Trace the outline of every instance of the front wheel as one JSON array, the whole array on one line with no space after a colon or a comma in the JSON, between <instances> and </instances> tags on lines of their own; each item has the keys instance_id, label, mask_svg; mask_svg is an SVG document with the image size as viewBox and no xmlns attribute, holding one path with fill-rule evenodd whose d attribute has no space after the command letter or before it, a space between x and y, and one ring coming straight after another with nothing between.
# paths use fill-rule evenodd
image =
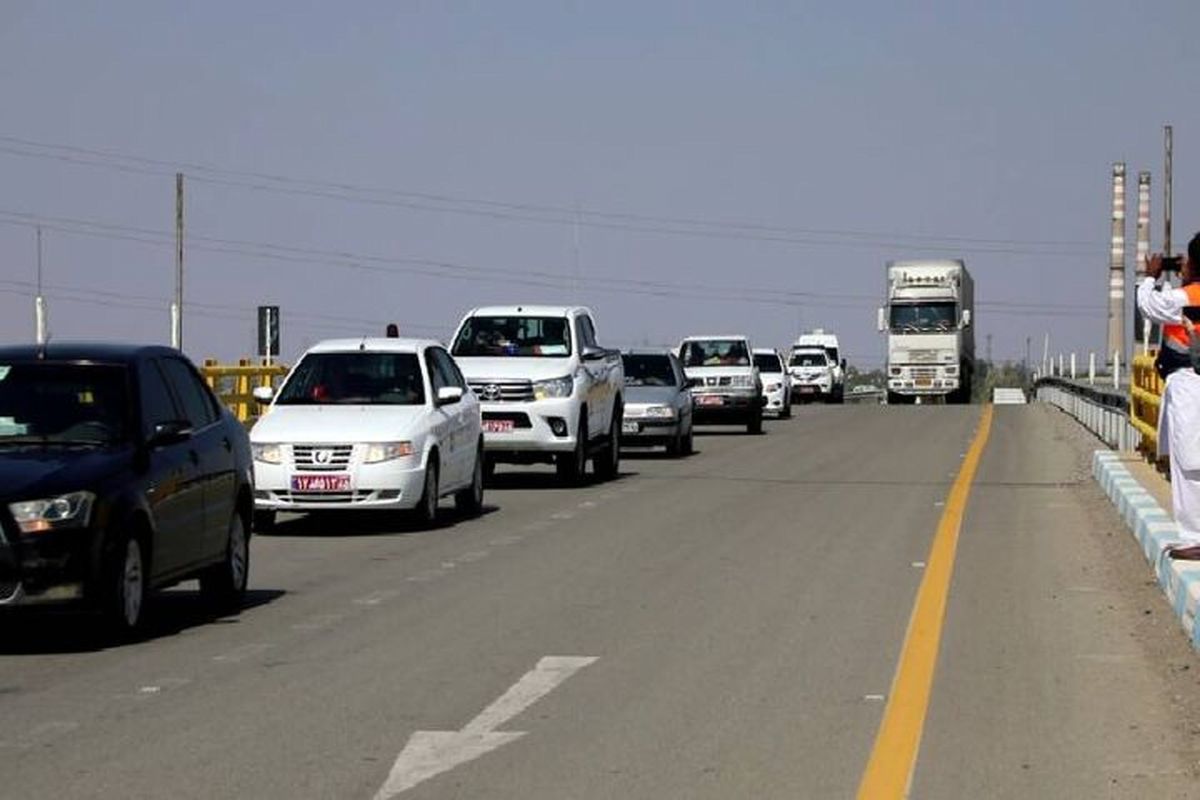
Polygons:
<instances>
[{"instance_id":1,"label":"front wheel","mask_svg":"<svg viewBox=\"0 0 1200 800\"><path fill-rule=\"evenodd\" d=\"M763 428L763 414L760 408L759 410L755 411L747 423L747 433L754 435L762 434Z\"/></svg>"},{"instance_id":2,"label":"front wheel","mask_svg":"<svg viewBox=\"0 0 1200 800\"><path fill-rule=\"evenodd\" d=\"M455 494L455 506L460 515L471 518L477 517L482 513L483 505L485 459L482 444L478 449L472 473L472 481L470 485Z\"/></svg>"},{"instance_id":3,"label":"front wheel","mask_svg":"<svg viewBox=\"0 0 1200 800\"><path fill-rule=\"evenodd\" d=\"M129 637L141 629L144 621L148 598L147 567L143 545L136 536L124 536L118 545L109 571L107 593L104 611L108 626L115 635L121 638Z\"/></svg>"},{"instance_id":4,"label":"front wheel","mask_svg":"<svg viewBox=\"0 0 1200 800\"><path fill-rule=\"evenodd\" d=\"M561 453L556 456L556 470L560 481L571 486L578 486L584 481L586 474L587 452L587 431L586 410L581 412L575 447L571 453Z\"/></svg>"},{"instance_id":5,"label":"front wheel","mask_svg":"<svg viewBox=\"0 0 1200 800\"><path fill-rule=\"evenodd\" d=\"M200 577L200 587L202 596L212 605L224 610L237 608L243 601L248 582L249 556L249 537L242 514L235 512L229 526L224 554L221 561L204 572Z\"/></svg>"},{"instance_id":6,"label":"front wheel","mask_svg":"<svg viewBox=\"0 0 1200 800\"><path fill-rule=\"evenodd\" d=\"M602 480L613 480L619 475L620 459L620 443L619 439L621 431L623 413L618 405L613 411L607 445L596 458L595 464L597 476Z\"/></svg>"},{"instance_id":7,"label":"front wheel","mask_svg":"<svg viewBox=\"0 0 1200 800\"><path fill-rule=\"evenodd\" d=\"M435 457L431 454L425 470L425 478L422 495L414 511L416 522L423 527L432 527L436 521L439 502L439 474L438 463Z\"/></svg>"}]
</instances>

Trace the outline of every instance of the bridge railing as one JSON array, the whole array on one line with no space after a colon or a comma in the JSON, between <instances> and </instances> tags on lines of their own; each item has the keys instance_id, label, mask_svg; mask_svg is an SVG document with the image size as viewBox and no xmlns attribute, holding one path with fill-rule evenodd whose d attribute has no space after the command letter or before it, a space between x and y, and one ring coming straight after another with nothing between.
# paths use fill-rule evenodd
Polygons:
<instances>
[{"instance_id":1,"label":"bridge railing","mask_svg":"<svg viewBox=\"0 0 1200 800\"><path fill-rule=\"evenodd\" d=\"M1051 403L1076 419L1110 447L1119 450L1131 450L1139 448L1143 434L1134 424L1130 415L1131 397L1121 390L1061 377L1046 377L1038 380L1034 387L1035 396L1039 401Z\"/></svg>"},{"instance_id":2,"label":"bridge railing","mask_svg":"<svg viewBox=\"0 0 1200 800\"><path fill-rule=\"evenodd\" d=\"M237 365L223 365L212 359L206 359L200 369L202 376L218 397L235 415L242 422L252 422L258 415L258 408L252 392L256 388L266 386L276 386L288 372L288 367L279 364L270 365L256 364L248 359L241 359Z\"/></svg>"},{"instance_id":3,"label":"bridge railing","mask_svg":"<svg viewBox=\"0 0 1200 800\"><path fill-rule=\"evenodd\" d=\"M1143 354L1134 357L1131 367L1130 403L1130 422L1139 432L1141 436L1140 450L1150 459L1155 459L1157 450L1157 423L1163 388L1163 382L1154 366L1154 354Z\"/></svg>"}]
</instances>

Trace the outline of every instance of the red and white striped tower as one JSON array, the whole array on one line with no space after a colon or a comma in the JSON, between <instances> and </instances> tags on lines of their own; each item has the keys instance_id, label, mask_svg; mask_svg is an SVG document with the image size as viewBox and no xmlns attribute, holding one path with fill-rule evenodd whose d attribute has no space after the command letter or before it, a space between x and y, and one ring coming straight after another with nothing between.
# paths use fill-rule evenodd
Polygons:
<instances>
[{"instance_id":1,"label":"red and white striped tower","mask_svg":"<svg viewBox=\"0 0 1200 800\"><path fill-rule=\"evenodd\" d=\"M1111 363L1115 353L1119 353L1124 361L1124 307L1125 283L1125 165L1122 161L1113 164L1112 173L1112 229L1110 259L1108 330L1106 359Z\"/></svg>"}]
</instances>

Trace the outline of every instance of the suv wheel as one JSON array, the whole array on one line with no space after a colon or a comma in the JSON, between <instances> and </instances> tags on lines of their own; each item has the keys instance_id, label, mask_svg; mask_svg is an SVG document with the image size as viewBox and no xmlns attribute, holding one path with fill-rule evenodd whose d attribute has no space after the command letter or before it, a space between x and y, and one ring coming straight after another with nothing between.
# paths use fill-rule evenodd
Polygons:
<instances>
[{"instance_id":1,"label":"suv wheel","mask_svg":"<svg viewBox=\"0 0 1200 800\"><path fill-rule=\"evenodd\" d=\"M763 414L761 408L753 412L747 423L747 433L754 435L762 434L763 428Z\"/></svg>"},{"instance_id":2,"label":"suv wheel","mask_svg":"<svg viewBox=\"0 0 1200 800\"><path fill-rule=\"evenodd\" d=\"M569 453L561 453L556 456L556 468L559 479L569 485L576 486L582 483L586 475L588 430L587 430L586 409L581 411L576 444L574 450Z\"/></svg>"}]
</instances>

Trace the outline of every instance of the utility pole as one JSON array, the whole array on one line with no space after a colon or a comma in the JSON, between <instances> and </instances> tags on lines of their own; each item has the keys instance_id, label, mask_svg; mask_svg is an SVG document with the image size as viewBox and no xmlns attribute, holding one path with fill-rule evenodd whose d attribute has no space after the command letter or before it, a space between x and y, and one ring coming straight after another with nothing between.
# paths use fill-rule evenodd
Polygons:
<instances>
[{"instance_id":1,"label":"utility pole","mask_svg":"<svg viewBox=\"0 0 1200 800\"><path fill-rule=\"evenodd\" d=\"M1173 206L1172 189L1173 131L1171 125L1165 125L1164 130L1164 231L1163 252L1164 256L1171 256L1172 216Z\"/></svg>"},{"instance_id":2,"label":"utility pole","mask_svg":"<svg viewBox=\"0 0 1200 800\"><path fill-rule=\"evenodd\" d=\"M986 359L990 367L992 363L992 334L988 333L986 336Z\"/></svg>"},{"instance_id":3,"label":"utility pole","mask_svg":"<svg viewBox=\"0 0 1200 800\"><path fill-rule=\"evenodd\" d=\"M1049 345L1049 335L1047 331L1044 338L1042 365L1041 373L1044 375L1048 374Z\"/></svg>"},{"instance_id":4,"label":"utility pole","mask_svg":"<svg viewBox=\"0 0 1200 800\"><path fill-rule=\"evenodd\" d=\"M1023 365L1023 379L1027 382L1029 377L1030 357L1031 337L1027 336L1025 338L1025 353Z\"/></svg>"},{"instance_id":5,"label":"utility pole","mask_svg":"<svg viewBox=\"0 0 1200 800\"><path fill-rule=\"evenodd\" d=\"M183 185L184 181L182 173L176 173L176 276L175 295L171 310L171 343L174 348L182 350L183 344L183 303L184 257L183 239L184 231L184 211L183 207L184 197Z\"/></svg>"},{"instance_id":6,"label":"utility pole","mask_svg":"<svg viewBox=\"0 0 1200 800\"><path fill-rule=\"evenodd\" d=\"M35 306L35 343L43 346L47 341L47 329L46 306L43 291L42 228L37 225L36 230L36 283Z\"/></svg>"},{"instance_id":7,"label":"utility pole","mask_svg":"<svg viewBox=\"0 0 1200 800\"><path fill-rule=\"evenodd\" d=\"M576 202L573 223L573 264L574 302L578 305L581 301L581 225L580 212L578 204Z\"/></svg>"},{"instance_id":8,"label":"utility pole","mask_svg":"<svg viewBox=\"0 0 1200 800\"><path fill-rule=\"evenodd\" d=\"M1124 344L1125 249L1125 162L1117 162L1112 167L1111 242L1109 272L1108 353L1123 352Z\"/></svg>"}]
</instances>

